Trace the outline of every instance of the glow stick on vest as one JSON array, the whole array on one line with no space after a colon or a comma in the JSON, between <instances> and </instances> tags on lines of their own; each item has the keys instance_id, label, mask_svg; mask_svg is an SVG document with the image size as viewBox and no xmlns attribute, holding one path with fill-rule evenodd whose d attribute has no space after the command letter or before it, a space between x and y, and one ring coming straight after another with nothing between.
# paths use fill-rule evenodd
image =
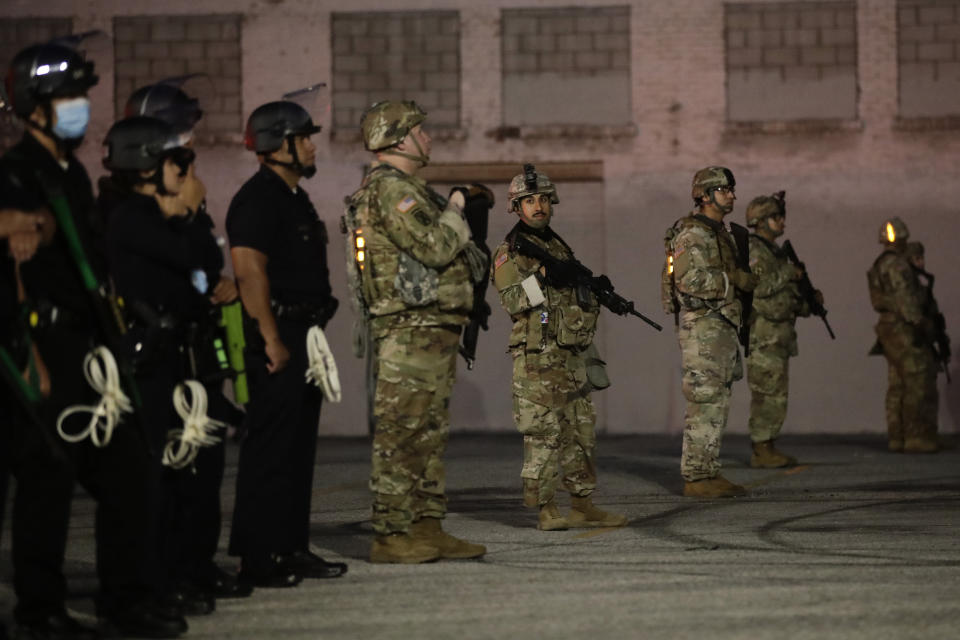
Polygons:
<instances>
[{"instance_id":1,"label":"glow stick on vest","mask_svg":"<svg viewBox=\"0 0 960 640\"><path fill-rule=\"evenodd\" d=\"M667 255L667 272L668 274L672 274L674 270L674 258L672 254Z\"/></svg>"},{"instance_id":2,"label":"glow stick on vest","mask_svg":"<svg viewBox=\"0 0 960 640\"><path fill-rule=\"evenodd\" d=\"M364 270L365 252L365 240L362 234L362 229L357 228L354 235L355 254L357 265L360 270Z\"/></svg>"}]
</instances>

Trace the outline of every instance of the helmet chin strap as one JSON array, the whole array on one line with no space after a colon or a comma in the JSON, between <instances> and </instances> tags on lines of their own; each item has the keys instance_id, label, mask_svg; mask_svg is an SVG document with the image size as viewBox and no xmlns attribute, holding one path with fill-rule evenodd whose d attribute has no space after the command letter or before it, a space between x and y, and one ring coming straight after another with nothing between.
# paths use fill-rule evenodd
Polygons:
<instances>
[{"instance_id":1,"label":"helmet chin strap","mask_svg":"<svg viewBox=\"0 0 960 640\"><path fill-rule=\"evenodd\" d=\"M294 140L294 135L289 135L286 137L287 149L293 159L291 162L287 162L279 161L268 156L263 159L265 163L283 167L290 169L299 175L305 178L309 178L316 174L316 166L304 166L300 161L297 152Z\"/></svg>"},{"instance_id":2,"label":"helmet chin strap","mask_svg":"<svg viewBox=\"0 0 960 640\"><path fill-rule=\"evenodd\" d=\"M725 214L729 214L733 209L733 205L732 203L726 206L720 205L715 199L716 188L713 188L708 191L709 195L709 201L721 211Z\"/></svg>"},{"instance_id":3,"label":"helmet chin strap","mask_svg":"<svg viewBox=\"0 0 960 640\"><path fill-rule=\"evenodd\" d=\"M410 137L419 155L409 154L398 150L394 147L386 149L381 153L394 155L408 159L418 163L422 167L426 166L429 162L430 158L424 152L416 137L411 135Z\"/></svg>"}]
</instances>

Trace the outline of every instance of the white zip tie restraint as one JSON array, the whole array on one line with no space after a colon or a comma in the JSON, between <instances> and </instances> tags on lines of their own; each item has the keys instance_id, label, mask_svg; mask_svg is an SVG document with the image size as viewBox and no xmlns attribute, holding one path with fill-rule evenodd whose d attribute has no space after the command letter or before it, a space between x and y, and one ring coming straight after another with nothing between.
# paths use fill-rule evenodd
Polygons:
<instances>
[{"instance_id":1,"label":"white zip tie restraint","mask_svg":"<svg viewBox=\"0 0 960 640\"><path fill-rule=\"evenodd\" d=\"M210 418L207 414L208 397L204 388L197 380L186 380L175 388L173 395L174 408L184 423L183 428L169 431L167 444L164 449L162 463L174 469L181 469L191 464L195 459L201 447L217 444L221 439L212 434L219 428L226 427L225 423ZM191 402L188 400L186 390L188 389Z\"/></svg>"},{"instance_id":2,"label":"white zip tie restraint","mask_svg":"<svg viewBox=\"0 0 960 640\"><path fill-rule=\"evenodd\" d=\"M306 381L314 384L320 388L325 398L331 402L341 402L341 388L337 366L322 329L318 326L314 326L309 329L307 336L307 342L308 368L305 375Z\"/></svg>"},{"instance_id":3,"label":"white zip tie restraint","mask_svg":"<svg viewBox=\"0 0 960 640\"><path fill-rule=\"evenodd\" d=\"M132 403L121 389L118 366L111 352L104 346L98 346L84 357L84 374L91 387L102 396L97 406L75 405L66 408L59 416L57 422L57 431L64 440L73 443L79 442L88 437L96 447L105 447L110 441L114 430L121 421L123 413L133 413ZM91 417L85 429L76 434L69 434L64 428L64 423L68 417L77 413L90 413Z\"/></svg>"}]
</instances>

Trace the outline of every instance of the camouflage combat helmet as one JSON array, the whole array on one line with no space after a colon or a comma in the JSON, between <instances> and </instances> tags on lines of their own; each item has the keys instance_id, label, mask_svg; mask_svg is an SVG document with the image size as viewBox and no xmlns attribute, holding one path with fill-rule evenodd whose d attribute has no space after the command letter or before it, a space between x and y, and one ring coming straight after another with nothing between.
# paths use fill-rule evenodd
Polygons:
<instances>
[{"instance_id":1,"label":"camouflage combat helmet","mask_svg":"<svg viewBox=\"0 0 960 640\"><path fill-rule=\"evenodd\" d=\"M697 204L700 204L700 199L708 196L712 190L722 187L735 187L736 183L735 179L731 171L727 167L711 166L702 169L696 172L693 178L692 185L692 197Z\"/></svg>"},{"instance_id":2,"label":"camouflage combat helmet","mask_svg":"<svg viewBox=\"0 0 960 640\"><path fill-rule=\"evenodd\" d=\"M524 172L515 176L511 181L508 191L508 212L514 212L519 210L519 200L530 195L543 193L549 195L552 204L557 204L559 200L555 186L550 180L546 174L536 172L532 164L528 164L524 166Z\"/></svg>"},{"instance_id":3,"label":"camouflage combat helmet","mask_svg":"<svg viewBox=\"0 0 960 640\"><path fill-rule=\"evenodd\" d=\"M898 241L906 241L909 237L909 232L907 227L903 221L898 217L894 217L887 220L880 226L879 233L879 242L882 244L892 244Z\"/></svg>"},{"instance_id":4,"label":"camouflage combat helmet","mask_svg":"<svg viewBox=\"0 0 960 640\"><path fill-rule=\"evenodd\" d=\"M399 144L404 140L412 128L424 121L427 114L415 101L382 101L374 104L364 113L361 123L361 129L365 148L373 153Z\"/></svg>"},{"instance_id":5,"label":"camouflage combat helmet","mask_svg":"<svg viewBox=\"0 0 960 640\"><path fill-rule=\"evenodd\" d=\"M785 214L784 192L782 191L770 196L759 196L753 199L749 204L746 210L746 224L750 227L755 227L763 220L767 218Z\"/></svg>"}]
</instances>

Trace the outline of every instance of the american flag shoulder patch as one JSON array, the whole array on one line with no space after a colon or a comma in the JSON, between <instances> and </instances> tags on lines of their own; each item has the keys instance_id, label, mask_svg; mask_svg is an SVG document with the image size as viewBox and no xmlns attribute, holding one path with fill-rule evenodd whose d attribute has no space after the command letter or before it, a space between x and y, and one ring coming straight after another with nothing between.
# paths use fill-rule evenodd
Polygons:
<instances>
[{"instance_id":1,"label":"american flag shoulder patch","mask_svg":"<svg viewBox=\"0 0 960 640\"><path fill-rule=\"evenodd\" d=\"M407 196L397 204L397 208L401 213L405 213L411 209L416 203L416 199L411 196Z\"/></svg>"},{"instance_id":2,"label":"american flag shoulder patch","mask_svg":"<svg viewBox=\"0 0 960 640\"><path fill-rule=\"evenodd\" d=\"M506 262L508 258L508 254L504 253L505 254L502 254L496 259L495 264L495 269L499 268L501 266Z\"/></svg>"}]
</instances>

